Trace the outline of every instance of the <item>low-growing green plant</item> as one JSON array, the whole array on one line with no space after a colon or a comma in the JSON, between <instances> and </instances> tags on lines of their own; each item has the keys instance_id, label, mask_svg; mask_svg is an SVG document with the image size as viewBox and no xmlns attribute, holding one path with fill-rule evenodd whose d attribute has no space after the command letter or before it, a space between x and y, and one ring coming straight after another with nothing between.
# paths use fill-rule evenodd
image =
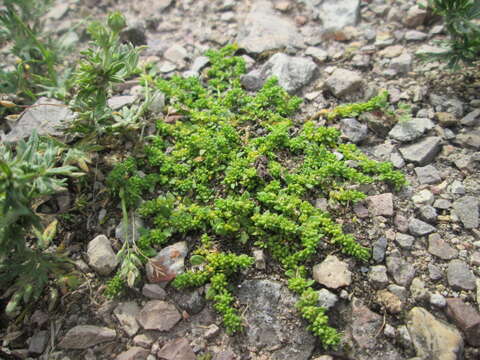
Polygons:
<instances>
[{"instance_id":1,"label":"low-growing green plant","mask_svg":"<svg viewBox=\"0 0 480 360\"><path fill-rule=\"evenodd\" d=\"M169 116L175 114L174 121L169 117L157 121L157 134L150 137L143 157L131 158L116 166L109 177L113 188L124 187L127 201L131 206L148 197L137 211L150 222L150 228L136 244L142 249L156 248L179 236L199 234L201 239L190 258L191 269L175 278L173 286L180 288L209 284L207 295L223 318L227 331L233 333L242 329L242 321L235 304L232 281L254 263L248 252L254 246L261 247L282 268L289 280L289 288L299 295L298 310L310 324L311 331L318 336L326 347L337 345L341 336L329 325L325 309L318 306L314 281L310 279L310 265L323 257L318 251L320 242L327 242L345 254L364 261L370 257L370 249L356 242L352 235L346 234L330 214L315 207L312 202L320 196L345 207L366 197L357 185L382 181L398 189L405 184L405 177L390 164L372 161L352 144L342 144L338 129L320 126L312 118L301 125L288 118L300 107L301 99L291 96L271 77L255 95L248 94L242 87L239 78L245 71L244 59L234 55L237 47L230 45L220 50L206 52L211 61L202 78L183 78L176 76L169 80L158 79L155 86L167 96ZM364 104L351 104L331 111L331 119L377 109L387 105L388 94L383 93ZM119 289L118 273L111 282L110 290ZM148 191L158 187L163 195L151 197Z\"/></svg>"},{"instance_id":2,"label":"low-growing green plant","mask_svg":"<svg viewBox=\"0 0 480 360\"><path fill-rule=\"evenodd\" d=\"M478 24L480 17L480 2L477 0L428 0L428 4L434 14L442 16L445 22L445 27L450 39L440 42L446 51L439 53L428 53L422 57L426 60L439 60L447 62L448 66L453 69L459 69L461 63L471 65L478 61L480 50L480 28Z\"/></svg>"},{"instance_id":3,"label":"low-growing green plant","mask_svg":"<svg viewBox=\"0 0 480 360\"><path fill-rule=\"evenodd\" d=\"M117 11L108 16L107 23L93 22L88 26L87 30L92 39L89 48L81 53L82 59L74 75L75 96L72 102L73 109L78 112L79 116L74 125L72 130L84 135L93 133L97 136L110 132L114 132L115 127L119 127L122 121L128 124L135 121L145 109L146 105L128 113L115 113L108 105L107 100L112 93L113 85L123 82L129 77L139 73L138 62L140 49L130 44L123 44L120 40L120 33L126 26L126 21L124 16Z\"/></svg>"},{"instance_id":4,"label":"low-growing green plant","mask_svg":"<svg viewBox=\"0 0 480 360\"><path fill-rule=\"evenodd\" d=\"M7 314L11 316L15 315L22 302L26 304L39 298L51 275L58 277L63 276L68 268L66 260L54 253L47 251L55 235L56 227L56 221L44 229L38 216L31 207L36 199L56 192L64 188L67 176L77 176L76 168L70 165L56 166L61 150L50 141L41 141L35 132L27 142L21 141L17 144L15 151L8 145L0 142L0 289L8 289L8 293L13 294L6 308Z\"/></svg>"}]
</instances>

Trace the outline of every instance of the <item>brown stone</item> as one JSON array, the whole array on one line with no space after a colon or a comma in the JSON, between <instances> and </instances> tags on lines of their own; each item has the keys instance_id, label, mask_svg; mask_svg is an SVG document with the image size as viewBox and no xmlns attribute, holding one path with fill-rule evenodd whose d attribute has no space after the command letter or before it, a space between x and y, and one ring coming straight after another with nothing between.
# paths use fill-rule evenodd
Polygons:
<instances>
[{"instance_id":1,"label":"brown stone","mask_svg":"<svg viewBox=\"0 0 480 360\"><path fill-rule=\"evenodd\" d=\"M187 339L183 338L178 338L167 343L158 351L157 355L159 359L172 360L195 360L196 357Z\"/></svg>"},{"instance_id":2,"label":"brown stone","mask_svg":"<svg viewBox=\"0 0 480 360\"><path fill-rule=\"evenodd\" d=\"M101 327L89 325L79 325L69 330L62 340L58 345L60 348L67 349L85 349L101 343L115 339L116 335L116 331L105 327Z\"/></svg>"},{"instance_id":3,"label":"brown stone","mask_svg":"<svg viewBox=\"0 0 480 360\"><path fill-rule=\"evenodd\" d=\"M402 301L399 297L387 290L382 290L377 292L377 300L380 304L384 306L387 311L392 314L395 314L400 313L403 307Z\"/></svg>"},{"instance_id":4,"label":"brown stone","mask_svg":"<svg viewBox=\"0 0 480 360\"><path fill-rule=\"evenodd\" d=\"M458 251L452 247L442 239L438 233L433 233L435 234L430 234L428 239L429 243L428 252L444 260L449 260L458 257Z\"/></svg>"},{"instance_id":5,"label":"brown stone","mask_svg":"<svg viewBox=\"0 0 480 360\"><path fill-rule=\"evenodd\" d=\"M149 354L149 351L141 347L133 347L128 350L124 352L123 352L117 356L116 360L145 360Z\"/></svg>"},{"instance_id":6,"label":"brown stone","mask_svg":"<svg viewBox=\"0 0 480 360\"><path fill-rule=\"evenodd\" d=\"M480 315L476 309L472 306L464 302L460 299L456 298L450 298L446 300L447 304L447 308L446 313L449 318L453 320L458 327L464 332L467 341L470 345L475 346L480 346Z\"/></svg>"},{"instance_id":7,"label":"brown stone","mask_svg":"<svg viewBox=\"0 0 480 360\"><path fill-rule=\"evenodd\" d=\"M158 300L154 300L147 302L143 308L138 315L137 320L144 329L149 330L167 331L171 329L181 318L180 314L173 304L164 301Z\"/></svg>"},{"instance_id":8,"label":"brown stone","mask_svg":"<svg viewBox=\"0 0 480 360\"><path fill-rule=\"evenodd\" d=\"M344 262L340 261L336 256L329 255L322 263L318 264L313 267L313 277L316 281L325 286L332 289L336 289L342 287L349 286L351 283L351 273L348 269L348 265Z\"/></svg>"},{"instance_id":9,"label":"brown stone","mask_svg":"<svg viewBox=\"0 0 480 360\"><path fill-rule=\"evenodd\" d=\"M381 194L368 197L368 203L369 211L375 216L393 216L394 212L393 205L393 195L390 193L384 193L386 194Z\"/></svg>"}]
</instances>

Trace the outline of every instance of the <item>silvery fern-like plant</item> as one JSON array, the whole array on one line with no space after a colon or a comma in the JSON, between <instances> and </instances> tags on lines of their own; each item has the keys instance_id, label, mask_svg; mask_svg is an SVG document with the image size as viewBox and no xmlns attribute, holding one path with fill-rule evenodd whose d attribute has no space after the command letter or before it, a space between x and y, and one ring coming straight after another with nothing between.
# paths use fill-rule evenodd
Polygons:
<instances>
[{"instance_id":1,"label":"silvery fern-like plant","mask_svg":"<svg viewBox=\"0 0 480 360\"><path fill-rule=\"evenodd\" d=\"M61 149L49 141L42 141L35 132L27 141L20 141L15 148L4 143L0 143L0 289L5 290L7 294L13 294L5 312L11 316L16 314L21 302L26 303L39 298L51 275L58 275L65 272L65 262L53 253L47 251L49 246L55 235L56 225L55 221L44 229L38 216L32 208L35 200L46 195L51 195L65 188L67 176L78 176L82 174L76 172L77 168L69 165L57 166Z\"/></svg>"}]
</instances>

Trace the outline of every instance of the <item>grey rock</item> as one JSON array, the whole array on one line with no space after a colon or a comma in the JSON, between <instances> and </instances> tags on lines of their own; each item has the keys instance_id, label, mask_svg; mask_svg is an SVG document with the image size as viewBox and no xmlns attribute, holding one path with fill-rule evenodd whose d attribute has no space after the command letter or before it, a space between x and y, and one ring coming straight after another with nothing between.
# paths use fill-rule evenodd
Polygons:
<instances>
[{"instance_id":1,"label":"grey rock","mask_svg":"<svg viewBox=\"0 0 480 360\"><path fill-rule=\"evenodd\" d=\"M445 210L449 209L452 205L452 204L449 200L445 199L438 199L434 202L433 206L438 209Z\"/></svg>"},{"instance_id":2,"label":"grey rock","mask_svg":"<svg viewBox=\"0 0 480 360\"><path fill-rule=\"evenodd\" d=\"M310 56L317 60L317 61L321 63L325 62L328 58L328 53L324 50L320 48L316 47L308 47L305 52L305 53L306 56Z\"/></svg>"},{"instance_id":3,"label":"grey rock","mask_svg":"<svg viewBox=\"0 0 480 360\"><path fill-rule=\"evenodd\" d=\"M437 319L425 309L420 307L415 307L408 313L407 320L407 326L418 356L423 359L431 358L441 360L460 360L463 352L463 342L461 334L452 326L444 323Z\"/></svg>"},{"instance_id":4,"label":"grey rock","mask_svg":"<svg viewBox=\"0 0 480 360\"><path fill-rule=\"evenodd\" d=\"M421 167L417 167L414 169L420 184L433 184L437 183L441 181L440 173L438 171L435 167L431 165L426 165L428 166Z\"/></svg>"},{"instance_id":5,"label":"grey rock","mask_svg":"<svg viewBox=\"0 0 480 360\"><path fill-rule=\"evenodd\" d=\"M429 35L425 33L420 31L414 30L410 30L406 32L404 38L408 41L421 41L425 40L428 36Z\"/></svg>"},{"instance_id":6,"label":"grey rock","mask_svg":"<svg viewBox=\"0 0 480 360\"><path fill-rule=\"evenodd\" d=\"M427 288L426 290L425 284L420 278L416 277L417 278L414 278L410 286L410 292L412 297L417 301L423 301L428 299L429 298L429 294Z\"/></svg>"},{"instance_id":7,"label":"grey rock","mask_svg":"<svg viewBox=\"0 0 480 360\"><path fill-rule=\"evenodd\" d=\"M395 71L400 74L404 74L409 72L410 71L412 66L413 58L410 54L406 53L403 53L403 54L399 56L392 59L390 63L389 67Z\"/></svg>"},{"instance_id":8,"label":"grey rock","mask_svg":"<svg viewBox=\"0 0 480 360\"><path fill-rule=\"evenodd\" d=\"M480 130L473 130L466 133L458 134L455 138L453 142L457 145L464 147L476 149L480 149Z\"/></svg>"},{"instance_id":9,"label":"grey rock","mask_svg":"<svg viewBox=\"0 0 480 360\"><path fill-rule=\"evenodd\" d=\"M255 260L255 267L260 270L265 270L266 268L266 261L264 251L261 249L255 249L257 250L253 250L253 256Z\"/></svg>"},{"instance_id":10,"label":"grey rock","mask_svg":"<svg viewBox=\"0 0 480 360\"><path fill-rule=\"evenodd\" d=\"M167 331L173 328L181 318L180 314L173 304L159 300L152 300L147 302L138 315L137 318L138 323L146 330L150 330Z\"/></svg>"},{"instance_id":11,"label":"grey rock","mask_svg":"<svg viewBox=\"0 0 480 360\"><path fill-rule=\"evenodd\" d=\"M156 284L145 284L142 289L142 294L150 299L163 300L166 298L167 294L166 292L160 285Z\"/></svg>"},{"instance_id":12,"label":"grey rock","mask_svg":"<svg viewBox=\"0 0 480 360\"><path fill-rule=\"evenodd\" d=\"M130 23L126 29L121 32L120 37L121 41L130 43L136 46L140 46L148 44L147 43L146 30L145 23L141 21L135 21Z\"/></svg>"},{"instance_id":13,"label":"grey rock","mask_svg":"<svg viewBox=\"0 0 480 360\"><path fill-rule=\"evenodd\" d=\"M71 123L74 118L74 113L63 103L55 99L40 97L31 107L27 108L15 123L11 130L2 140L6 142L15 142L27 138L35 131L42 136L62 136L65 128Z\"/></svg>"},{"instance_id":14,"label":"grey rock","mask_svg":"<svg viewBox=\"0 0 480 360\"><path fill-rule=\"evenodd\" d=\"M85 349L101 343L114 340L116 337L116 331L105 327L101 327L90 325L78 325L68 331L58 345L61 349Z\"/></svg>"},{"instance_id":15,"label":"grey rock","mask_svg":"<svg viewBox=\"0 0 480 360\"><path fill-rule=\"evenodd\" d=\"M157 255L149 260L146 265L146 274L150 283L167 283L176 277L176 275L183 273L185 270L184 261L188 251L186 242L182 241L163 248Z\"/></svg>"},{"instance_id":16,"label":"grey rock","mask_svg":"<svg viewBox=\"0 0 480 360\"><path fill-rule=\"evenodd\" d=\"M412 235L417 236L424 236L436 231L436 228L433 226L420 220L415 218L411 218L409 221L409 231Z\"/></svg>"},{"instance_id":17,"label":"grey rock","mask_svg":"<svg viewBox=\"0 0 480 360\"><path fill-rule=\"evenodd\" d=\"M447 188L448 191L452 194L458 195L462 195L465 194L465 188L463 184L463 183L458 180L454 180Z\"/></svg>"},{"instance_id":18,"label":"grey rock","mask_svg":"<svg viewBox=\"0 0 480 360\"><path fill-rule=\"evenodd\" d=\"M108 238L104 235L99 235L89 242L87 249L88 262L91 267L99 274L105 276L109 275L114 271L118 264L118 260L113 250L110 242Z\"/></svg>"},{"instance_id":19,"label":"grey rock","mask_svg":"<svg viewBox=\"0 0 480 360\"><path fill-rule=\"evenodd\" d=\"M405 287L394 284L390 284L387 288L389 292L390 292L395 295L399 298L401 302L405 303L407 300L409 296L408 290Z\"/></svg>"},{"instance_id":20,"label":"grey rock","mask_svg":"<svg viewBox=\"0 0 480 360\"><path fill-rule=\"evenodd\" d=\"M120 323L122 328L130 337L136 334L140 327L136 319L140 311L140 309L136 302L133 301L129 302L119 303L113 312L115 316Z\"/></svg>"},{"instance_id":21,"label":"grey rock","mask_svg":"<svg viewBox=\"0 0 480 360\"><path fill-rule=\"evenodd\" d=\"M200 56L195 58L192 65L191 66L191 70L197 73L199 73L209 64L210 60L208 57L204 56Z\"/></svg>"},{"instance_id":22,"label":"grey rock","mask_svg":"<svg viewBox=\"0 0 480 360\"><path fill-rule=\"evenodd\" d=\"M430 93L429 97L432 104L435 108L437 112L440 111L445 111L450 113L457 117L462 117L464 112L464 105L463 101L458 98L454 96L448 96L438 95Z\"/></svg>"},{"instance_id":23,"label":"grey rock","mask_svg":"<svg viewBox=\"0 0 480 360\"><path fill-rule=\"evenodd\" d=\"M273 76L277 77L279 85L283 87L287 92L292 93L300 89L307 84L312 78L317 66L310 59L299 57L292 57L282 53L277 53L270 58L264 65L262 69L262 73L266 74L266 77Z\"/></svg>"},{"instance_id":24,"label":"grey rock","mask_svg":"<svg viewBox=\"0 0 480 360\"><path fill-rule=\"evenodd\" d=\"M414 118L407 121L401 121L397 123L389 133L389 136L399 141L404 142L408 142L416 139L420 137L427 131L433 128L434 126L433 122L427 118Z\"/></svg>"},{"instance_id":25,"label":"grey rock","mask_svg":"<svg viewBox=\"0 0 480 360\"><path fill-rule=\"evenodd\" d=\"M148 110L153 113L158 115L162 113L165 106L165 95L161 92L155 92L151 98L151 102L148 107Z\"/></svg>"},{"instance_id":26,"label":"grey rock","mask_svg":"<svg viewBox=\"0 0 480 360\"><path fill-rule=\"evenodd\" d=\"M440 268L432 264L428 264L428 266L429 278L434 281L437 281L443 278L443 273Z\"/></svg>"},{"instance_id":27,"label":"grey rock","mask_svg":"<svg viewBox=\"0 0 480 360\"><path fill-rule=\"evenodd\" d=\"M460 121L461 124L465 126L474 126L478 124L480 120L480 109L475 109L463 117Z\"/></svg>"},{"instance_id":28,"label":"grey rock","mask_svg":"<svg viewBox=\"0 0 480 360\"><path fill-rule=\"evenodd\" d=\"M434 233L429 235L428 242L429 240L428 252L435 256L436 256L444 260L449 260L458 257L458 251L445 242L438 233Z\"/></svg>"},{"instance_id":29,"label":"grey rock","mask_svg":"<svg viewBox=\"0 0 480 360\"><path fill-rule=\"evenodd\" d=\"M130 216L128 220L127 230L127 234L129 243L136 242L140 237L140 229L144 227L143 221L136 213L133 217L133 220ZM123 222L120 222L115 229L115 237L123 243L127 240L124 232L125 227Z\"/></svg>"},{"instance_id":30,"label":"grey rock","mask_svg":"<svg viewBox=\"0 0 480 360\"><path fill-rule=\"evenodd\" d=\"M406 233L408 230L408 220L404 215L400 214L396 214L395 218L394 219L394 224L396 228L399 232Z\"/></svg>"},{"instance_id":31,"label":"grey rock","mask_svg":"<svg viewBox=\"0 0 480 360\"><path fill-rule=\"evenodd\" d=\"M188 58L188 53L186 49L182 46L178 44L174 44L167 49L163 55L164 58L169 61L175 64L179 65L183 65L184 63Z\"/></svg>"},{"instance_id":32,"label":"grey rock","mask_svg":"<svg viewBox=\"0 0 480 360\"><path fill-rule=\"evenodd\" d=\"M318 294L318 306L323 307L328 310L334 307L338 301L338 296L326 289L322 289L317 292Z\"/></svg>"},{"instance_id":33,"label":"grey rock","mask_svg":"<svg viewBox=\"0 0 480 360\"><path fill-rule=\"evenodd\" d=\"M196 358L195 354L192 349L189 342L187 338L179 338L172 340L168 341L157 353L157 357L160 359L169 360L195 360Z\"/></svg>"},{"instance_id":34,"label":"grey rock","mask_svg":"<svg viewBox=\"0 0 480 360\"><path fill-rule=\"evenodd\" d=\"M335 0L303 0L307 8L312 13L314 18L320 19L322 21L323 29L329 31L333 31L340 30L345 27L351 25L355 25L358 23L360 14L360 0L344 0L340 2Z\"/></svg>"},{"instance_id":35,"label":"grey rock","mask_svg":"<svg viewBox=\"0 0 480 360\"><path fill-rule=\"evenodd\" d=\"M449 262L447 270L447 280L449 285L455 290L474 290L476 287L476 279L474 275L466 263L460 260L456 259Z\"/></svg>"},{"instance_id":36,"label":"grey rock","mask_svg":"<svg viewBox=\"0 0 480 360\"><path fill-rule=\"evenodd\" d=\"M453 210L455 214L460 220L463 224L466 229L473 229L479 227L479 201L477 197L469 196L465 196L453 202Z\"/></svg>"},{"instance_id":37,"label":"grey rock","mask_svg":"<svg viewBox=\"0 0 480 360\"><path fill-rule=\"evenodd\" d=\"M406 249L410 249L412 246L415 239L414 237L407 234L400 233L396 233L395 241L400 247Z\"/></svg>"},{"instance_id":38,"label":"grey rock","mask_svg":"<svg viewBox=\"0 0 480 360\"><path fill-rule=\"evenodd\" d=\"M357 73L349 70L343 69L336 69L326 80L325 85L327 90L331 91L334 96L341 98L351 95L362 87L363 83L362 77Z\"/></svg>"},{"instance_id":39,"label":"grey rock","mask_svg":"<svg viewBox=\"0 0 480 360\"><path fill-rule=\"evenodd\" d=\"M357 144L363 141L367 137L368 131L367 125L359 122L353 118L347 118L341 120L341 129L344 136L347 139L351 142Z\"/></svg>"},{"instance_id":40,"label":"grey rock","mask_svg":"<svg viewBox=\"0 0 480 360\"><path fill-rule=\"evenodd\" d=\"M353 66L357 68L367 68L370 66L371 62L371 58L369 55L363 54L355 54L351 60L352 67Z\"/></svg>"},{"instance_id":41,"label":"grey rock","mask_svg":"<svg viewBox=\"0 0 480 360\"><path fill-rule=\"evenodd\" d=\"M456 298L450 298L446 300L447 306L446 314L462 331L465 335L467 342L474 347L480 347L480 315L476 309L472 305L465 303L462 299Z\"/></svg>"},{"instance_id":42,"label":"grey rock","mask_svg":"<svg viewBox=\"0 0 480 360\"><path fill-rule=\"evenodd\" d=\"M405 260L397 253L393 253L393 254L387 257L386 262L388 271L394 279L397 284L404 286L408 286L414 277L416 272L414 265L409 263Z\"/></svg>"},{"instance_id":43,"label":"grey rock","mask_svg":"<svg viewBox=\"0 0 480 360\"><path fill-rule=\"evenodd\" d=\"M198 288L194 290L190 290L176 291L171 294L171 298L175 303L179 307L183 310L187 311L190 315L194 315L200 313L204 308L206 304L205 296L201 292Z\"/></svg>"},{"instance_id":44,"label":"grey rock","mask_svg":"<svg viewBox=\"0 0 480 360\"><path fill-rule=\"evenodd\" d=\"M28 344L28 349L29 353L36 354L41 354L45 351L49 338L49 332L45 330L41 330L37 332L29 339Z\"/></svg>"},{"instance_id":45,"label":"grey rock","mask_svg":"<svg viewBox=\"0 0 480 360\"><path fill-rule=\"evenodd\" d=\"M245 49L248 53L259 54L267 51L281 49L289 47L303 47L303 41L294 23L290 20L280 16L275 13L271 3L267 1L256 1L253 4L242 26L241 26L237 40L240 47Z\"/></svg>"},{"instance_id":46,"label":"grey rock","mask_svg":"<svg viewBox=\"0 0 480 360\"><path fill-rule=\"evenodd\" d=\"M247 74L241 75L240 80L243 87L247 90L252 91L256 91L260 89L263 85L264 83L264 79L262 74L260 70L253 70Z\"/></svg>"},{"instance_id":47,"label":"grey rock","mask_svg":"<svg viewBox=\"0 0 480 360\"><path fill-rule=\"evenodd\" d=\"M386 237L381 236L378 240L374 242L372 252L372 257L375 262L378 263L382 262L384 259L387 246L387 241Z\"/></svg>"},{"instance_id":48,"label":"grey rock","mask_svg":"<svg viewBox=\"0 0 480 360\"><path fill-rule=\"evenodd\" d=\"M445 297L440 294L436 293L430 295L430 304L439 308L442 308L446 306L446 301Z\"/></svg>"},{"instance_id":49,"label":"grey rock","mask_svg":"<svg viewBox=\"0 0 480 360\"><path fill-rule=\"evenodd\" d=\"M328 255L322 263L318 264L313 267L313 278L319 283L329 288L334 289L351 285L352 277L351 279L352 273L348 269L348 265L344 262L340 261L336 256Z\"/></svg>"},{"instance_id":50,"label":"grey rock","mask_svg":"<svg viewBox=\"0 0 480 360\"><path fill-rule=\"evenodd\" d=\"M437 216L438 215L435 208L432 206L428 205L424 205L419 208L419 216L422 220L432 224L436 222Z\"/></svg>"},{"instance_id":51,"label":"grey rock","mask_svg":"<svg viewBox=\"0 0 480 360\"><path fill-rule=\"evenodd\" d=\"M146 360L148 355L149 355L149 351L148 350L141 347L135 346L119 354L116 358L116 360Z\"/></svg>"},{"instance_id":52,"label":"grey rock","mask_svg":"<svg viewBox=\"0 0 480 360\"><path fill-rule=\"evenodd\" d=\"M432 192L426 189L424 189L419 191L419 192L412 196L412 200L415 205L420 206L425 205L429 205L433 204L434 200L434 196Z\"/></svg>"},{"instance_id":53,"label":"grey rock","mask_svg":"<svg viewBox=\"0 0 480 360\"><path fill-rule=\"evenodd\" d=\"M108 100L108 105L111 109L115 111L120 109L125 106L130 105L136 100L136 97L131 95L121 95L119 96L115 96L109 99Z\"/></svg>"},{"instance_id":54,"label":"grey rock","mask_svg":"<svg viewBox=\"0 0 480 360\"><path fill-rule=\"evenodd\" d=\"M435 157L440 150L441 138L437 137L427 137L419 142L409 145L400 148L399 150L404 159L418 165L423 166L429 164Z\"/></svg>"},{"instance_id":55,"label":"grey rock","mask_svg":"<svg viewBox=\"0 0 480 360\"><path fill-rule=\"evenodd\" d=\"M400 298L396 295L387 290L381 290L377 292L376 297L376 302L384 307L389 313L393 314L397 314L401 312L403 308L404 305Z\"/></svg>"},{"instance_id":56,"label":"grey rock","mask_svg":"<svg viewBox=\"0 0 480 360\"><path fill-rule=\"evenodd\" d=\"M239 302L245 306L244 318L247 325L245 333L247 341L246 346L260 348L276 348L271 355L272 359L294 359L305 360L310 359L315 343L315 339L305 328L302 322L289 310L296 303L296 297L285 287L279 282L268 280L247 280L242 283L237 295ZM285 331L287 325L290 330L287 334Z\"/></svg>"},{"instance_id":57,"label":"grey rock","mask_svg":"<svg viewBox=\"0 0 480 360\"><path fill-rule=\"evenodd\" d=\"M387 273L387 269L385 266L381 265L376 265L378 266L372 266L368 275L368 278L374 288L378 289L382 289L386 287L388 285L389 281Z\"/></svg>"},{"instance_id":58,"label":"grey rock","mask_svg":"<svg viewBox=\"0 0 480 360\"><path fill-rule=\"evenodd\" d=\"M456 116L453 114L446 112L436 112L435 115L438 121L441 126L446 127L454 126L458 124L458 120Z\"/></svg>"}]
</instances>

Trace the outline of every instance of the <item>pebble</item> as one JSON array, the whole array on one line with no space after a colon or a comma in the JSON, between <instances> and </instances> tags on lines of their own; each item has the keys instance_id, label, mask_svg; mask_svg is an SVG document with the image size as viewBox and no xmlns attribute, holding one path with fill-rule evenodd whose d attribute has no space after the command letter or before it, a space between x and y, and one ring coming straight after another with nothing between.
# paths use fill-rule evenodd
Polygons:
<instances>
[{"instance_id":1,"label":"pebble","mask_svg":"<svg viewBox=\"0 0 480 360\"><path fill-rule=\"evenodd\" d=\"M476 287L476 279L474 275L466 263L460 260L454 259L448 264L447 273L447 277L448 283L452 288L454 290L474 290Z\"/></svg>"}]
</instances>

